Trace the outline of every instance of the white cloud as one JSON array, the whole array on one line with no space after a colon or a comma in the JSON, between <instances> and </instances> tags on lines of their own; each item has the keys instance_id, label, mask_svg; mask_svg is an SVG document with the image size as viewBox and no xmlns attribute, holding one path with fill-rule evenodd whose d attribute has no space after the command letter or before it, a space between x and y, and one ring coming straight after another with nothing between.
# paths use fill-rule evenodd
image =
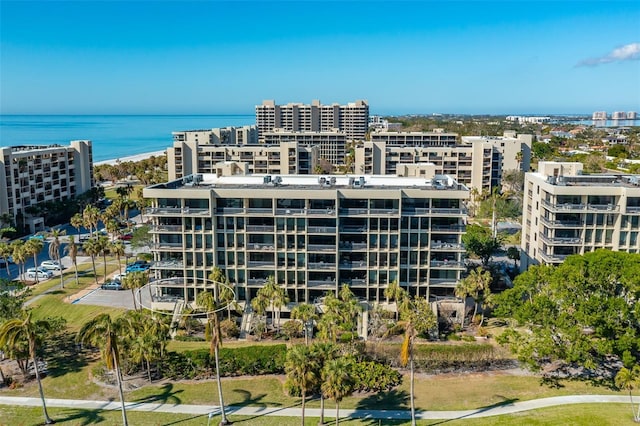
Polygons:
<instances>
[{"instance_id":1,"label":"white cloud","mask_svg":"<svg viewBox=\"0 0 640 426\"><path fill-rule=\"evenodd\" d=\"M602 64L632 60L640 60L640 43L631 43L615 49L608 54L604 56L594 58L590 58L580 61L576 66L594 66Z\"/></svg>"}]
</instances>

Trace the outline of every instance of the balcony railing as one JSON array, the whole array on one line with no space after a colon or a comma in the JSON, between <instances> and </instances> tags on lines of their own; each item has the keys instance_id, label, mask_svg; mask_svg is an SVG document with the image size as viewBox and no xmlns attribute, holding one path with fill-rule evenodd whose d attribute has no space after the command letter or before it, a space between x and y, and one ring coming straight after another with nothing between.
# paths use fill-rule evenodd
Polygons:
<instances>
[{"instance_id":1,"label":"balcony railing","mask_svg":"<svg viewBox=\"0 0 640 426\"><path fill-rule=\"evenodd\" d=\"M440 250L445 251L452 250L454 251L465 250L464 245L459 243L452 243L436 241L431 241L430 246L432 250Z\"/></svg>"},{"instance_id":2,"label":"balcony railing","mask_svg":"<svg viewBox=\"0 0 640 426\"><path fill-rule=\"evenodd\" d=\"M367 248L367 243L357 243L347 242L343 242L339 245L340 250L346 251L357 250L366 250Z\"/></svg>"},{"instance_id":3,"label":"balcony railing","mask_svg":"<svg viewBox=\"0 0 640 426\"><path fill-rule=\"evenodd\" d=\"M311 251L330 252L334 252L336 249L335 245L312 244L311 244L310 243L307 247L307 251Z\"/></svg>"},{"instance_id":4,"label":"balcony railing","mask_svg":"<svg viewBox=\"0 0 640 426\"><path fill-rule=\"evenodd\" d=\"M251 261L251 260L247 262L247 265L250 267L272 266L274 265L274 261Z\"/></svg>"},{"instance_id":5,"label":"balcony railing","mask_svg":"<svg viewBox=\"0 0 640 426\"><path fill-rule=\"evenodd\" d=\"M586 223L583 221L568 221L550 220L544 217L541 217L540 219L542 223L554 227L581 227Z\"/></svg>"},{"instance_id":6,"label":"balcony railing","mask_svg":"<svg viewBox=\"0 0 640 426\"><path fill-rule=\"evenodd\" d=\"M335 269L336 265L335 263L317 262L309 262L307 266L308 269L312 269L325 270Z\"/></svg>"},{"instance_id":7,"label":"balcony railing","mask_svg":"<svg viewBox=\"0 0 640 426\"><path fill-rule=\"evenodd\" d=\"M548 254L541 252L540 255L542 259L546 262L551 263L560 263L564 261L569 255Z\"/></svg>"},{"instance_id":8,"label":"balcony railing","mask_svg":"<svg viewBox=\"0 0 640 426\"><path fill-rule=\"evenodd\" d=\"M183 246L182 243L176 243L160 242L153 245L153 248L158 249L166 250L168 249L173 250L177 250L175 249L181 250Z\"/></svg>"},{"instance_id":9,"label":"balcony railing","mask_svg":"<svg viewBox=\"0 0 640 426\"><path fill-rule=\"evenodd\" d=\"M173 232L182 232L182 225L153 225L150 230L150 232L154 233Z\"/></svg>"},{"instance_id":10,"label":"balcony railing","mask_svg":"<svg viewBox=\"0 0 640 426\"><path fill-rule=\"evenodd\" d=\"M180 268L180 269L184 267L184 262L181 260L161 260L153 263L151 267L153 269L173 269Z\"/></svg>"},{"instance_id":11,"label":"balcony railing","mask_svg":"<svg viewBox=\"0 0 640 426\"><path fill-rule=\"evenodd\" d=\"M272 225L246 225L246 228L245 226L247 232L273 232L276 228Z\"/></svg>"},{"instance_id":12,"label":"balcony railing","mask_svg":"<svg viewBox=\"0 0 640 426\"><path fill-rule=\"evenodd\" d=\"M636 214L640 213L640 206L627 206L626 209L626 213L629 213Z\"/></svg>"},{"instance_id":13,"label":"balcony railing","mask_svg":"<svg viewBox=\"0 0 640 426\"><path fill-rule=\"evenodd\" d=\"M407 208L403 208L402 215L410 216L417 215L421 216L428 215L443 215L447 216L458 215L467 215L467 210L463 208L413 208L415 209Z\"/></svg>"},{"instance_id":14,"label":"balcony railing","mask_svg":"<svg viewBox=\"0 0 640 426\"><path fill-rule=\"evenodd\" d=\"M152 216L175 216L179 215L190 216L209 216L210 212L209 209L195 208L183 207L185 208L175 207L159 207L157 208L148 208L145 213L146 214Z\"/></svg>"},{"instance_id":15,"label":"balcony railing","mask_svg":"<svg viewBox=\"0 0 640 426\"><path fill-rule=\"evenodd\" d=\"M432 286L445 287L454 287L457 285L457 281L455 279L445 278L430 278L428 282L428 284ZM422 283L425 284L427 283Z\"/></svg>"},{"instance_id":16,"label":"balcony railing","mask_svg":"<svg viewBox=\"0 0 640 426\"><path fill-rule=\"evenodd\" d=\"M571 245L582 244L582 239L578 237L549 237L543 234L541 236L542 240L549 244L558 245Z\"/></svg>"},{"instance_id":17,"label":"balcony railing","mask_svg":"<svg viewBox=\"0 0 640 426\"><path fill-rule=\"evenodd\" d=\"M466 268L464 262L457 261L441 260L443 261L437 260L431 260L430 262L430 266L432 267L443 268Z\"/></svg>"},{"instance_id":18,"label":"balcony railing","mask_svg":"<svg viewBox=\"0 0 640 426\"><path fill-rule=\"evenodd\" d=\"M317 227L319 226L308 226L307 229L307 233L318 233L335 234L337 229L336 227L323 226Z\"/></svg>"},{"instance_id":19,"label":"balcony railing","mask_svg":"<svg viewBox=\"0 0 640 426\"><path fill-rule=\"evenodd\" d=\"M364 261L358 261L348 262L342 261L344 262L340 262L339 267L343 269L365 268L367 267L367 263L363 260Z\"/></svg>"}]
</instances>

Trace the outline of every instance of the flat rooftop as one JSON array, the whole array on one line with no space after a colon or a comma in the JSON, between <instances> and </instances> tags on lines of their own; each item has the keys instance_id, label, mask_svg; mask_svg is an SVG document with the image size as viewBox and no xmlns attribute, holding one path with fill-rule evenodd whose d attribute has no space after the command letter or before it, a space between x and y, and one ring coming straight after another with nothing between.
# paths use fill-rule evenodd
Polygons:
<instances>
[{"instance_id":1,"label":"flat rooftop","mask_svg":"<svg viewBox=\"0 0 640 426\"><path fill-rule=\"evenodd\" d=\"M585 187L613 187L640 188L640 175L595 174L591 175L582 175L560 176L556 177L552 176L548 176L538 172L533 172L532 175L553 185L558 186Z\"/></svg>"},{"instance_id":2,"label":"flat rooftop","mask_svg":"<svg viewBox=\"0 0 640 426\"><path fill-rule=\"evenodd\" d=\"M214 174L194 174L170 182L158 184L148 187L150 189L161 189L200 188L207 189L215 187L234 188L248 188L257 189L261 188L298 189L341 188L394 189L413 188L429 190L449 190L468 191L467 187L457 182L451 177L447 175L436 175L430 179L418 177L401 177L389 175L276 175L261 174L228 176L218 176Z\"/></svg>"}]
</instances>

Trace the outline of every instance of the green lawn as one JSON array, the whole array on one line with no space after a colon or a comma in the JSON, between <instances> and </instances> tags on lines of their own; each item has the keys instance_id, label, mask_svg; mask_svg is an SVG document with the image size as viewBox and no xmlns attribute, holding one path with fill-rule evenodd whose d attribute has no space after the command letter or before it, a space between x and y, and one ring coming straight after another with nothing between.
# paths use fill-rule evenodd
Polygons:
<instances>
[{"instance_id":1,"label":"green lawn","mask_svg":"<svg viewBox=\"0 0 640 426\"><path fill-rule=\"evenodd\" d=\"M631 415L628 404L579 404L531 411L517 414L474 419L442 420L420 420L416 423L421 426L432 426L445 424L449 426L474 426L509 425L554 426L558 425L569 426L622 426L635 424L631 419ZM120 411L105 411L62 408L50 408L49 413L57 424L71 426L82 426L90 424L100 424L113 425L122 423ZM157 426L161 425L202 426L208 423L206 415L137 412L131 411L126 414L130 424L137 426ZM0 426L33 426L42 424L42 408L0 406ZM260 426L300 426L300 419L289 417L251 417L230 415L230 419L237 425ZM347 426L410 425L409 421L372 420L350 420L342 418L339 424ZM326 424L335 424L332 416L336 411L330 406L325 415ZM305 425L316 426L318 419L306 417ZM219 418L211 418L211 425L218 425Z\"/></svg>"}]
</instances>

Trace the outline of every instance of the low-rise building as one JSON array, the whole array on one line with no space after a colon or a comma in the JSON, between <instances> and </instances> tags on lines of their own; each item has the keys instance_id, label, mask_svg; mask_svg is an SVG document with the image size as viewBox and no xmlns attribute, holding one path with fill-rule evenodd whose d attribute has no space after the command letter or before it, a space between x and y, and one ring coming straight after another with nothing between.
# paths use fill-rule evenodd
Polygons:
<instances>
[{"instance_id":1,"label":"low-rise building","mask_svg":"<svg viewBox=\"0 0 640 426\"><path fill-rule=\"evenodd\" d=\"M601 248L634 253L639 252L640 188L640 175L604 174L582 175L582 163L556 162L540 162L537 172L527 173L525 177L524 202L522 225L521 255L521 269L526 270L531 264L559 264L569 255L586 253Z\"/></svg>"}]
</instances>

